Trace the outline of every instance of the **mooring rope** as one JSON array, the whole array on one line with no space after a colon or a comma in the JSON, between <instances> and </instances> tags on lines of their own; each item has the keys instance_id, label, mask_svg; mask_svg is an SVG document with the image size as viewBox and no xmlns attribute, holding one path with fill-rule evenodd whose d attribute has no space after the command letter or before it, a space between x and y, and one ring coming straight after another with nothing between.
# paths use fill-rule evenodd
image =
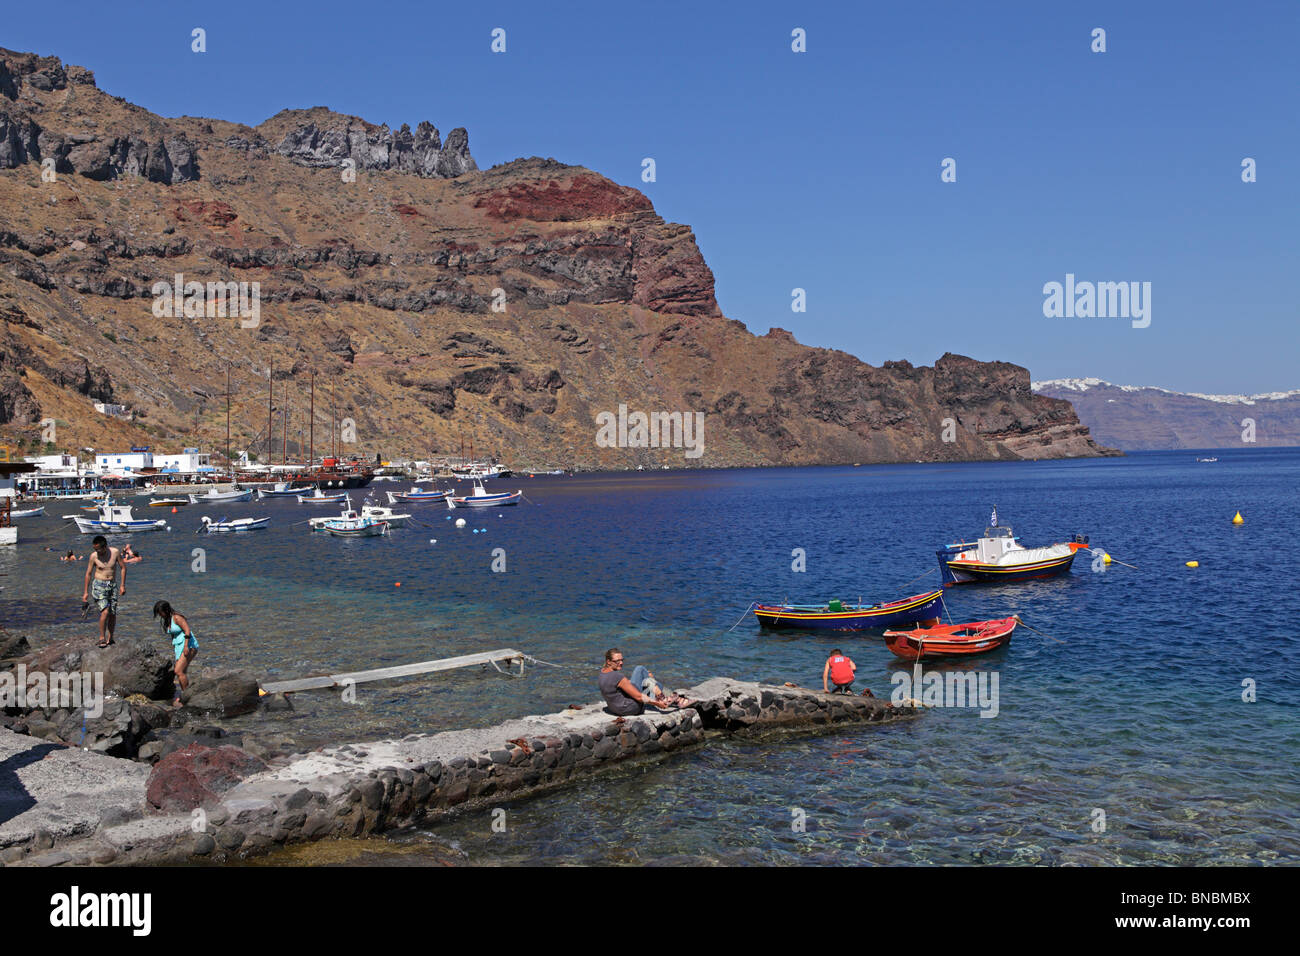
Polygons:
<instances>
[{"instance_id":1,"label":"mooring rope","mask_svg":"<svg viewBox=\"0 0 1300 956\"><path fill-rule=\"evenodd\" d=\"M745 610L738 621L725 631L724 634L729 633L741 624L752 609L756 606L757 602L752 602Z\"/></svg>"},{"instance_id":2,"label":"mooring rope","mask_svg":"<svg viewBox=\"0 0 1300 956\"><path fill-rule=\"evenodd\" d=\"M1066 642L1058 639L1029 625L1020 618L1019 615L1015 615L1016 619L1020 625L1025 627L1043 636L1060 644L1066 644Z\"/></svg>"},{"instance_id":3,"label":"mooring rope","mask_svg":"<svg viewBox=\"0 0 1300 956\"><path fill-rule=\"evenodd\" d=\"M899 586L900 590L931 573L932 573L938 569L931 567L928 570Z\"/></svg>"}]
</instances>

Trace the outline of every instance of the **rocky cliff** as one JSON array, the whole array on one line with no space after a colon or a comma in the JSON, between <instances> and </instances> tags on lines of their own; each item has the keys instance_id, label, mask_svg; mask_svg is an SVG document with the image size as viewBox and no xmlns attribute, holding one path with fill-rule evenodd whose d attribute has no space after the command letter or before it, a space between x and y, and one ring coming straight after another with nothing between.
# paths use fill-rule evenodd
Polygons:
<instances>
[{"instance_id":1,"label":"rocky cliff","mask_svg":"<svg viewBox=\"0 0 1300 956\"><path fill-rule=\"evenodd\" d=\"M585 169L533 157L478 171L463 128L442 136L429 122L393 130L321 108L283 111L255 128L217 120L163 118L99 91L90 71L49 58L0 50L0 429L13 440L33 440L42 419L55 419L58 448L224 444L226 369L231 375L233 446L258 452L266 443L268 371L274 366L277 450L288 413L290 454L305 440L308 374L316 372L316 448L326 443L333 389L340 417L354 420L357 454L405 457L456 451L463 437L480 452L523 464L621 468L662 464L711 466L1078 456L1102 454L1067 402L1033 395L1025 368L946 355L931 369L893 361L878 369L842 352L804 347L782 329L758 337L720 313L712 275L688 226L664 222L644 195ZM702 412L704 455L687 461L681 449L599 447L595 416L622 406L637 412ZM93 401L123 403L135 414L131 421L97 415Z\"/></svg>"}]
</instances>

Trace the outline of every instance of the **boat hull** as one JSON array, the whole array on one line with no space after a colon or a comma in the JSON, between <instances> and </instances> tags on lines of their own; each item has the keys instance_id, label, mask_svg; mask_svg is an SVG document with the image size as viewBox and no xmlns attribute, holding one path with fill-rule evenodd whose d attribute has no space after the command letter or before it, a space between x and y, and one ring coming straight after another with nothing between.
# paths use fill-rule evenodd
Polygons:
<instances>
[{"instance_id":1,"label":"boat hull","mask_svg":"<svg viewBox=\"0 0 1300 956\"><path fill-rule=\"evenodd\" d=\"M1046 560L1020 564L998 565L987 564L976 561L953 561L951 551L946 549L937 552L939 560L942 581L945 587L961 584L982 583L1006 583L1054 577L1068 573L1077 554L1077 550L1072 550L1067 554Z\"/></svg>"},{"instance_id":2,"label":"boat hull","mask_svg":"<svg viewBox=\"0 0 1300 956\"><path fill-rule=\"evenodd\" d=\"M270 517L258 519L236 519L232 521L224 521L212 522L205 519L203 523L207 533L235 533L263 529L269 526Z\"/></svg>"},{"instance_id":3,"label":"boat hull","mask_svg":"<svg viewBox=\"0 0 1300 956\"><path fill-rule=\"evenodd\" d=\"M77 516L72 516L82 534L115 534L154 531L160 530L166 525L164 520L105 521Z\"/></svg>"},{"instance_id":4,"label":"boat hull","mask_svg":"<svg viewBox=\"0 0 1300 956\"><path fill-rule=\"evenodd\" d=\"M914 660L968 656L990 652L1008 644L1018 621L1014 618L1002 619L904 631L886 631L884 636L888 649L903 660Z\"/></svg>"},{"instance_id":5,"label":"boat hull","mask_svg":"<svg viewBox=\"0 0 1300 956\"><path fill-rule=\"evenodd\" d=\"M865 607L847 605L840 611L830 611L829 606L795 605L755 605L754 612L761 626L768 629L795 629L815 631L854 631L880 629L915 623L937 621L940 617L943 599L942 590L935 590L890 603Z\"/></svg>"},{"instance_id":6,"label":"boat hull","mask_svg":"<svg viewBox=\"0 0 1300 956\"><path fill-rule=\"evenodd\" d=\"M213 504L229 504L251 501L255 492L251 489L241 491L202 495L190 494L188 498L192 504L208 503Z\"/></svg>"}]
</instances>

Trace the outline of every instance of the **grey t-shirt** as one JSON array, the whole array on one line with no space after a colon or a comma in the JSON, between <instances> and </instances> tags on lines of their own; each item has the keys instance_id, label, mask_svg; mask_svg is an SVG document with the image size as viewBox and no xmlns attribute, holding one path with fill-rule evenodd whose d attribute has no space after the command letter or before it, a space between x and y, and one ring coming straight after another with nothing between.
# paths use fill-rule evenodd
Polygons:
<instances>
[{"instance_id":1,"label":"grey t-shirt","mask_svg":"<svg viewBox=\"0 0 1300 956\"><path fill-rule=\"evenodd\" d=\"M619 689L618 685L625 676L619 671L602 671L599 676L599 685L600 691L606 702L610 712L618 716L629 716L638 715L643 712L643 706Z\"/></svg>"}]
</instances>

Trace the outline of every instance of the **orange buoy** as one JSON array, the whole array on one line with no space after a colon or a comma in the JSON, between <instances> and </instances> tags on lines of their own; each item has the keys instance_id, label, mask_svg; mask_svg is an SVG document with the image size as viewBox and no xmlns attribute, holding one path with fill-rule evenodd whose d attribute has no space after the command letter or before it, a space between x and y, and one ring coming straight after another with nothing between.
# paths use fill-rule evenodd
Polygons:
<instances>
[{"instance_id":1,"label":"orange buoy","mask_svg":"<svg viewBox=\"0 0 1300 956\"><path fill-rule=\"evenodd\" d=\"M177 513L177 509L176 506L172 506L171 511L173 514Z\"/></svg>"},{"instance_id":2,"label":"orange buoy","mask_svg":"<svg viewBox=\"0 0 1300 956\"><path fill-rule=\"evenodd\" d=\"M401 582L395 582L395 587L399 587L401 586Z\"/></svg>"}]
</instances>

